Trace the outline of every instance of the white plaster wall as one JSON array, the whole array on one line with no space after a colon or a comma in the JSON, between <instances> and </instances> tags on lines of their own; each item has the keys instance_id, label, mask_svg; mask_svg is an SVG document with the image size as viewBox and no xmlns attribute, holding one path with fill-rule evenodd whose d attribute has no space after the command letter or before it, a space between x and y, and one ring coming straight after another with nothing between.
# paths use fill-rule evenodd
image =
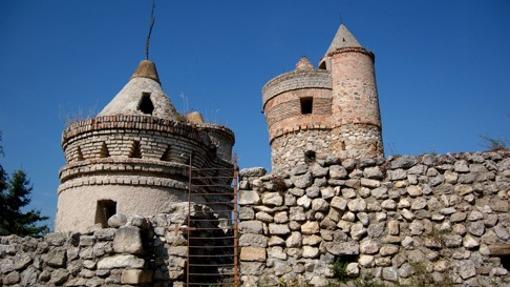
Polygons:
<instances>
[{"instance_id":1,"label":"white plaster wall","mask_svg":"<svg viewBox=\"0 0 510 287\"><path fill-rule=\"evenodd\" d=\"M181 190L171 190L167 188L161 188L145 186L109 185L91 185L67 189L59 193L57 214L56 218L55 231L59 232L68 231L76 231L81 232L86 231L87 227L94 225L97 201L102 200L112 200L117 202L117 213L121 213L127 215L134 215L149 216L154 215L162 211L166 203L170 201L179 202L185 200L185 193Z\"/></svg>"}]
</instances>

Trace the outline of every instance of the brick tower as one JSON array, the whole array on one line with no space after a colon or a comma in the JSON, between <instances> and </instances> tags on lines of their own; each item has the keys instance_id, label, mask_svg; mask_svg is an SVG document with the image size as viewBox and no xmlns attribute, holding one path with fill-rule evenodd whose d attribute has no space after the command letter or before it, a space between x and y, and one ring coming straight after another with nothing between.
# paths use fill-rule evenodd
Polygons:
<instances>
[{"instance_id":1,"label":"brick tower","mask_svg":"<svg viewBox=\"0 0 510 287\"><path fill-rule=\"evenodd\" d=\"M278 76L266 83L263 89L263 109L269 131L270 142L272 149L272 164L273 170L283 169L291 167L298 163L314 161L316 157L326 155L329 151L331 104L331 78L328 71L315 69L306 58L302 58L296 65L296 70Z\"/></svg>"},{"instance_id":2,"label":"brick tower","mask_svg":"<svg viewBox=\"0 0 510 287\"><path fill-rule=\"evenodd\" d=\"M331 147L333 151L343 158L374 158L383 156L380 113L374 66L374 54L363 47L359 43L343 23L339 28L320 66L330 71L332 80L332 114Z\"/></svg>"},{"instance_id":3,"label":"brick tower","mask_svg":"<svg viewBox=\"0 0 510 287\"><path fill-rule=\"evenodd\" d=\"M272 150L272 166L275 171L289 168L301 163L309 163L317 159L331 155L342 158L375 158L384 156L381 132L381 125L374 67L374 54L360 45L344 25L341 24L317 70L306 58L300 59L294 71L288 72L271 79L263 88L263 109L268 126L270 142Z\"/></svg>"}]
</instances>

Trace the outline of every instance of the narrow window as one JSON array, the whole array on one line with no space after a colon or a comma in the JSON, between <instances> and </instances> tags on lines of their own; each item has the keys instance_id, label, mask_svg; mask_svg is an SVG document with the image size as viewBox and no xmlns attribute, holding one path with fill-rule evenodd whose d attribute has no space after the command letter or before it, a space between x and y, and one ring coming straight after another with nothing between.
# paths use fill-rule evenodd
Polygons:
<instances>
[{"instance_id":1,"label":"narrow window","mask_svg":"<svg viewBox=\"0 0 510 287\"><path fill-rule=\"evenodd\" d=\"M101 147L99 157L102 158L106 158L110 157L109 151L107 146L105 142L103 142Z\"/></svg>"},{"instance_id":2,"label":"narrow window","mask_svg":"<svg viewBox=\"0 0 510 287\"><path fill-rule=\"evenodd\" d=\"M165 161L171 161L171 150L170 146L167 146L166 150L165 150L160 159L160 160Z\"/></svg>"},{"instance_id":3,"label":"narrow window","mask_svg":"<svg viewBox=\"0 0 510 287\"><path fill-rule=\"evenodd\" d=\"M306 97L304 98L300 98L301 109L301 113L304 114L311 114L313 111L313 98L311 97Z\"/></svg>"},{"instance_id":4,"label":"narrow window","mask_svg":"<svg viewBox=\"0 0 510 287\"><path fill-rule=\"evenodd\" d=\"M79 145L77 148L77 160L80 161L84 160L84 157L80 147Z\"/></svg>"},{"instance_id":5,"label":"narrow window","mask_svg":"<svg viewBox=\"0 0 510 287\"><path fill-rule=\"evenodd\" d=\"M96 213L95 220L95 224L101 224L102 227L107 227L108 225L108 219L112 216L116 214L117 210L117 205L115 201L109 200L99 200L97 203Z\"/></svg>"},{"instance_id":6,"label":"narrow window","mask_svg":"<svg viewBox=\"0 0 510 287\"><path fill-rule=\"evenodd\" d=\"M141 148L140 143L139 141L133 141L129 155L129 158L142 158Z\"/></svg>"},{"instance_id":7,"label":"narrow window","mask_svg":"<svg viewBox=\"0 0 510 287\"><path fill-rule=\"evenodd\" d=\"M143 113L151 116L154 109L154 105L153 104L150 95L152 94L145 92L144 91L138 105L138 110L139 110Z\"/></svg>"},{"instance_id":8,"label":"narrow window","mask_svg":"<svg viewBox=\"0 0 510 287\"><path fill-rule=\"evenodd\" d=\"M316 158L316 154L315 151L309 150L304 153L305 162L308 163L310 163L315 162Z\"/></svg>"}]
</instances>

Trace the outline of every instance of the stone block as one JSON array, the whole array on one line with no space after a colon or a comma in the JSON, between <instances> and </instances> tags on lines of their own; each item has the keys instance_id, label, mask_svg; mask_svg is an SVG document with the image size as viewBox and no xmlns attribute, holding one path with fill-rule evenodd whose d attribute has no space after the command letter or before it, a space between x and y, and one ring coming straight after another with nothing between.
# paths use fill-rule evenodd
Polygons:
<instances>
[{"instance_id":1,"label":"stone block","mask_svg":"<svg viewBox=\"0 0 510 287\"><path fill-rule=\"evenodd\" d=\"M290 233L290 230L288 225L284 224L271 224L273 223L269 224L269 233L273 235L285 235Z\"/></svg>"},{"instance_id":2,"label":"stone block","mask_svg":"<svg viewBox=\"0 0 510 287\"><path fill-rule=\"evenodd\" d=\"M240 222L238 226L241 233L262 233L264 226L262 222L253 220L248 221Z\"/></svg>"},{"instance_id":3,"label":"stone block","mask_svg":"<svg viewBox=\"0 0 510 287\"><path fill-rule=\"evenodd\" d=\"M357 255L361 252L360 251L359 243L355 241L350 241L346 242L325 242L324 245L327 251L332 254L335 255Z\"/></svg>"},{"instance_id":4,"label":"stone block","mask_svg":"<svg viewBox=\"0 0 510 287\"><path fill-rule=\"evenodd\" d=\"M267 192L263 194L262 195L262 203L269 206L281 206L283 203L283 198L279 193L275 192Z\"/></svg>"},{"instance_id":5,"label":"stone block","mask_svg":"<svg viewBox=\"0 0 510 287\"><path fill-rule=\"evenodd\" d=\"M260 200L260 198L258 194L255 190L240 190L239 193L239 204L242 205L249 205L258 204Z\"/></svg>"},{"instance_id":6,"label":"stone block","mask_svg":"<svg viewBox=\"0 0 510 287\"><path fill-rule=\"evenodd\" d=\"M135 256L130 254L123 254L121 255L116 255L104 258L99 261L97 265L97 269L104 269L125 268L142 268L145 263L144 259Z\"/></svg>"},{"instance_id":7,"label":"stone block","mask_svg":"<svg viewBox=\"0 0 510 287\"><path fill-rule=\"evenodd\" d=\"M266 250L265 248L255 247L242 247L241 250L240 256L240 260L245 261L255 261L264 262L266 259Z\"/></svg>"},{"instance_id":8,"label":"stone block","mask_svg":"<svg viewBox=\"0 0 510 287\"><path fill-rule=\"evenodd\" d=\"M116 253L142 254L143 250L143 246L140 229L138 227L130 226L125 226L118 229L115 233L113 243L113 248Z\"/></svg>"},{"instance_id":9,"label":"stone block","mask_svg":"<svg viewBox=\"0 0 510 287\"><path fill-rule=\"evenodd\" d=\"M120 227L126 224L127 222L127 218L125 215L121 214L116 214L114 215L108 219L108 226L115 228Z\"/></svg>"},{"instance_id":10,"label":"stone block","mask_svg":"<svg viewBox=\"0 0 510 287\"><path fill-rule=\"evenodd\" d=\"M319 233L320 228L319 227L319 223L314 221L308 221L301 226L301 232L304 234L314 234Z\"/></svg>"},{"instance_id":11,"label":"stone block","mask_svg":"<svg viewBox=\"0 0 510 287\"><path fill-rule=\"evenodd\" d=\"M46 254L45 259L46 262L49 266L54 267L64 267L66 263L67 256L66 251L64 248L55 248Z\"/></svg>"},{"instance_id":12,"label":"stone block","mask_svg":"<svg viewBox=\"0 0 510 287\"><path fill-rule=\"evenodd\" d=\"M239 171L239 177L243 178L248 177L260 177L266 174L266 169L262 167L253 167L249 168L244 168Z\"/></svg>"},{"instance_id":13,"label":"stone block","mask_svg":"<svg viewBox=\"0 0 510 287\"><path fill-rule=\"evenodd\" d=\"M268 244L268 239L265 235L248 233L246 234L242 234L239 239L239 245L242 246L262 247L266 247Z\"/></svg>"},{"instance_id":14,"label":"stone block","mask_svg":"<svg viewBox=\"0 0 510 287\"><path fill-rule=\"evenodd\" d=\"M152 282L152 280L153 272L148 270L134 269L127 269L122 271L121 279L121 283L124 284L129 284L133 285L144 284Z\"/></svg>"}]
</instances>

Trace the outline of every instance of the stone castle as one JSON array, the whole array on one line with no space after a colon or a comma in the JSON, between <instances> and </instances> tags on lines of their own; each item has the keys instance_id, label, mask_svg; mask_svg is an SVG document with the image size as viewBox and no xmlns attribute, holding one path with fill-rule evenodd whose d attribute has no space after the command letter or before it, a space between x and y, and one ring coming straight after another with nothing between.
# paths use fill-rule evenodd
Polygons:
<instances>
[{"instance_id":1,"label":"stone castle","mask_svg":"<svg viewBox=\"0 0 510 287\"><path fill-rule=\"evenodd\" d=\"M234 133L226 127L205 122L199 112L180 115L163 92L154 62L143 60L127 84L95 118L72 123L64 130L62 140L66 163L60 172L56 232L41 238L0 237L0 286L357 286L504 286L510 286L510 151L502 149L484 152L384 157L381 123L374 67L374 54L362 46L344 25L340 26L317 69L305 58L300 59L295 70L276 77L263 86L263 111L267 122L272 153L272 172L268 173L262 168L237 169L232 157ZM208 181L192 180L192 170L201 170ZM209 253L199 252L200 248L210 248ZM191 190L192 185L204 187Z\"/></svg>"},{"instance_id":2,"label":"stone castle","mask_svg":"<svg viewBox=\"0 0 510 287\"><path fill-rule=\"evenodd\" d=\"M144 59L139 65L128 82L106 107L93 119L75 122L66 128L63 134L62 143L67 164L60 172L61 184L59 189L56 231L85 230L88 226L99 223L105 225L108 218L117 212L125 214L154 215L161 211L167 202L178 202L185 201L187 167L191 158L191 165L200 168L229 167L234 139L233 132L224 126L204 122L200 114L195 112L185 116L180 115L162 89L155 63ZM344 24L340 26L318 69L314 69L306 58L301 59L296 66L296 70L279 76L269 81L263 88L263 108L268 126L272 151L273 171L279 171L332 154L341 158L375 158L383 156L383 149L378 99L375 77L373 53L362 47Z\"/></svg>"}]
</instances>

